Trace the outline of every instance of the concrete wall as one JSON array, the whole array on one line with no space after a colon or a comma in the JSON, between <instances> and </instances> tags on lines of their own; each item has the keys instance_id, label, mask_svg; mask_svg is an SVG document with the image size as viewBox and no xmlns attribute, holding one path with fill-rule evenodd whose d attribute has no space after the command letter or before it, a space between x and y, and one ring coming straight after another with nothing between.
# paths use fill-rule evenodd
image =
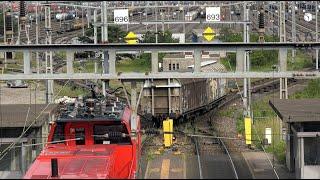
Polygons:
<instances>
[{"instance_id":1,"label":"concrete wall","mask_svg":"<svg viewBox=\"0 0 320 180\"><path fill-rule=\"evenodd\" d=\"M173 33L172 36L172 38L177 39L179 39L179 43L185 43L185 34L183 33Z\"/></svg>"},{"instance_id":2,"label":"concrete wall","mask_svg":"<svg viewBox=\"0 0 320 180\"><path fill-rule=\"evenodd\" d=\"M320 179L320 168L319 159L317 162L318 155L320 151L318 148L319 146L317 143L316 137L301 137L301 135L297 136L298 132L304 133L303 128L301 127L295 127L290 131L294 135L289 137L291 138L287 142L287 148L286 153L287 157L287 165L288 169L292 168L293 166L294 170L296 179Z\"/></svg>"},{"instance_id":3,"label":"concrete wall","mask_svg":"<svg viewBox=\"0 0 320 180\"><path fill-rule=\"evenodd\" d=\"M303 179L320 179L320 165L316 166L304 166L303 171Z\"/></svg>"},{"instance_id":4,"label":"concrete wall","mask_svg":"<svg viewBox=\"0 0 320 180\"><path fill-rule=\"evenodd\" d=\"M170 71L169 68L169 64L171 64L171 71L176 71L177 69L178 63L179 65L179 69L182 70L186 70L189 68L187 67L194 64L193 60L194 61L192 57L192 59L178 58L163 58L163 71ZM173 64L175 64L175 70L173 70Z\"/></svg>"}]
</instances>

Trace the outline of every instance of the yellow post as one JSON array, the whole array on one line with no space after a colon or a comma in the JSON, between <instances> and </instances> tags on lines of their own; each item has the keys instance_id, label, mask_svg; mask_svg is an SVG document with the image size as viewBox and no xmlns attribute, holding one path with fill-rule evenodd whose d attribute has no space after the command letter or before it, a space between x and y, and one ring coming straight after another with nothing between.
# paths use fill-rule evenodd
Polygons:
<instances>
[{"instance_id":1,"label":"yellow post","mask_svg":"<svg viewBox=\"0 0 320 180\"><path fill-rule=\"evenodd\" d=\"M167 118L167 119L163 121L163 125L164 139L164 146L166 147L170 147L173 143L173 120Z\"/></svg>"},{"instance_id":2,"label":"yellow post","mask_svg":"<svg viewBox=\"0 0 320 180\"><path fill-rule=\"evenodd\" d=\"M250 117L245 117L245 134L246 144L249 145L250 143L250 146L252 142L251 139L251 128L252 124L251 119Z\"/></svg>"}]
</instances>

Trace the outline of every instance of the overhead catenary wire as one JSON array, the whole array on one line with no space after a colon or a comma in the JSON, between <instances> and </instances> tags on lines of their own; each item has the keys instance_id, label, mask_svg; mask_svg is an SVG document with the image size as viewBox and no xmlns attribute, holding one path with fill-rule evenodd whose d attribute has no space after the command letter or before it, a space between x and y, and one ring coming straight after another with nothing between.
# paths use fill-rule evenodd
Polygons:
<instances>
[{"instance_id":1,"label":"overhead catenary wire","mask_svg":"<svg viewBox=\"0 0 320 180\"><path fill-rule=\"evenodd\" d=\"M71 141L82 140L82 138L73 138L75 139L70 139L64 140L54 141L42 143L38 143L23 145L19 146L15 146L12 148L27 147L32 146L43 145L52 144L66 142Z\"/></svg>"},{"instance_id":2,"label":"overhead catenary wire","mask_svg":"<svg viewBox=\"0 0 320 180\"><path fill-rule=\"evenodd\" d=\"M0 161L5 157L8 152L9 151L17 144L26 133L38 119L41 115L53 102L48 103L47 105L39 114L21 134L16 140L16 141L11 143L5 150L0 153ZM54 98L54 99L57 98L60 93L66 86L70 81L70 79L68 79L68 80L63 87L62 87Z\"/></svg>"},{"instance_id":3,"label":"overhead catenary wire","mask_svg":"<svg viewBox=\"0 0 320 180\"><path fill-rule=\"evenodd\" d=\"M1 121L0 128L0 137L1 141L0 139L1 144L4 144L2 143L3 131L3 126L2 128L3 124L2 109L2 95L3 91L2 93L2 87L0 83L0 123Z\"/></svg>"},{"instance_id":4,"label":"overhead catenary wire","mask_svg":"<svg viewBox=\"0 0 320 180\"><path fill-rule=\"evenodd\" d=\"M27 123L30 111L31 107L31 90L32 92L31 87L30 85L29 90L30 90L29 103L27 114L25 120L24 127L23 125L23 130L22 133L24 131Z\"/></svg>"}]
</instances>

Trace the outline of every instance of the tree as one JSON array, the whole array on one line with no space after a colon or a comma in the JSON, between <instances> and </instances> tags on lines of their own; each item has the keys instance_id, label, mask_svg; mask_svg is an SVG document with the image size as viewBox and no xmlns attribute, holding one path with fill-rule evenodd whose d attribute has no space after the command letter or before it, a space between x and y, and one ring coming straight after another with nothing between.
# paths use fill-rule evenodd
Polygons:
<instances>
[{"instance_id":1,"label":"tree","mask_svg":"<svg viewBox=\"0 0 320 180\"><path fill-rule=\"evenodd\" d=\"M161 31L158 32L158 43L178 43L179 41L178 39L172 38L172 33L170 31L166 30L164 33ZM155 32L149 31L147 31L145 35L143 37L142 43L156 43L156 36Z\"/></svg>"},{"instance_id":2,"label":"tree","mask_svg":"<svg viewBox=\"0 0 320 180\"><path fill-rule=\"evenodd\" d=\"M272 65L277 63L278 57L278 51L274 50L267 51L263 50L255 50L250 53L250 61L252 65L252 67L272 66ZM221 31L219 39L224 42L243 42L243 34L241 33L233 33L231 29L226 27L220 29L220 31ZM232 67L236 67L236 56L233 52L232 54L228 54L228 58L230 63ZM268 35L264 36L266 42L278 42L280 38ZM258 42L259 38L259 34L250 33L250 42Z\"/></svg>"},{"instance_id":3,"label":"tree","mask_svg":"<svg viewBox=\"0 0 320 180\"><path fill-rule=\"evenodd\" d=\"M124 38L126 35L128 33L122 30L121 30L120 26L116 25L109 25L108 28L108 42L111 43L122 43L124 42ZM85 36L90 37L92 37L94 34L94 29L92 25L93 24L91 24L89 29L86 30L85 35ZM102 43L101 42L101 28L98 28L97 31L97 36L98 42Z\"/></svg>"}]
</instances>

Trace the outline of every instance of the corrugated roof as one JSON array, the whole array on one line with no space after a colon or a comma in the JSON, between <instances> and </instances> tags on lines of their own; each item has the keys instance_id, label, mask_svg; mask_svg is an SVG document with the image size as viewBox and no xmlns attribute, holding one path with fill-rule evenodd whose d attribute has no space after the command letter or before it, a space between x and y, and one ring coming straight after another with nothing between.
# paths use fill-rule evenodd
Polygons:
<instances>
[{"instance_id":1,"label":"corrugated roof","mask_svg":"<svg viewBox=\"0 0 320 180\"><path fill-rule=\"evenodd\" d=\"M207 61L201 62L201 71L204 72L226 72L226 69L223 64L219 63L216 62L218 61L212 60L211 61ZM194 68L194 65L190 65L190 66L187 67L189 68Z\"/></svg>"},{"instance_id":2,"label":"corrugated roof","mask_svg":"<svg viewBox=\"0 0 320 180\"><path fill-rule=\"evenodd\" d=\"M48 105L44 104L40 104L34 105L34 104L30 106L30 110L29 115L28 113L29 105L27 104L1 104L1 112L0 112L2 116L2 127L0 128L13 127L24 127L26 118L27 120L27 126L33 122L39 115L42 110ZM43 122L48 116L48 114L56 109L57 105L54 104L50 104L37 120L33 127L37 127L41 126ZM27 114L28 114L28 118L27 118Z\"/></svg>"},{"instance_id":3,"label":"corrugated roof","mask_svg":"<svg viewBox=\"0 0 320 180\"><path fill-rule=\"evenodd\" d=\"M216 60L208 60L210 61L205 61L201 62L201 68L205 66L207 66L213 64L217 62ZM190 66L187 67L189 68L194 68L194 65L190 65Z\"/></svg>"},{"instance_id":4,"label":"corrugated roof","mask_svg":"<svg viewBox=\"0 0 320 180\"><path fill-rule=\"evenodd\" d=\"M216 63L208 65L207 65L203 67L201 67L201 71L204 72L227 72L227 71L224 65L220 63Z\"/></svg>"},{"instance_id":5,"label":"corrugated roof","mask_svg":"<svg viewBox=\"0 0 320 180\"><path fill-rule=\"evenodd\" d=\"M271 100L270 99L269 104L280 118L285 122L289 123L292 122L313 122L320 121L320 99L277 99L275 100Z\"/></svg>"}]
</instances>

